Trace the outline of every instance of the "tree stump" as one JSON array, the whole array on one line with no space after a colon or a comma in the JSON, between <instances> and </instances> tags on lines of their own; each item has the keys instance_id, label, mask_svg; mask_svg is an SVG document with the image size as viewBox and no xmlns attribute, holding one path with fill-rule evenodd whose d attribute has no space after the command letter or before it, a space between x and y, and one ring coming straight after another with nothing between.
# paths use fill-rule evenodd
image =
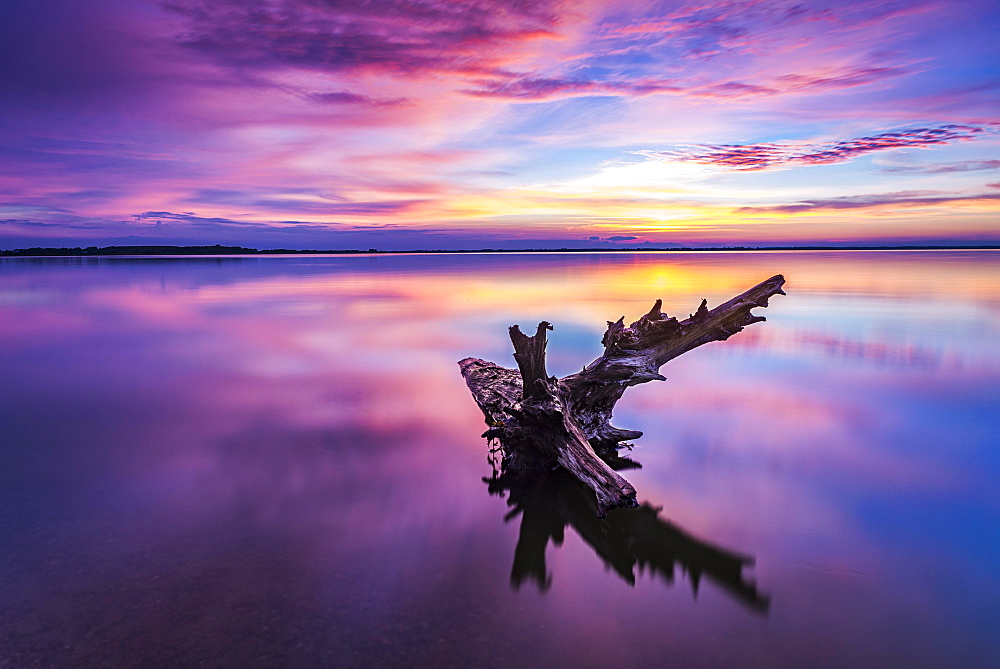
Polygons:
<instances>
[{"instance_id":1,"label":"tree stump","mask_svg":"<svg viewBox=\"0 0 1000 669\"><path fill-rule=\"evenodd\" d=\"M783 294L784 277L776 275L709 311L705 299L694 314L682 321L661 313L662 300L657 300L649 312L626 328L623 317L609 324L602 341L606 351L580 372L558 379L547 375L545 359L549 322L540 322L534 335L528 336L515 324L508 329L518 367L517 371L473 357L459 361L462 374L489 427L482 437L499 442L502 472L509 477L527 476L561 467L594 491L600 518L611 508L637 506L635 489L608 464L619 461L618 452L627 442L643 436L639 431L620 429L610 424L614 407L628 387L654 380L665 380L658 369L669 360L708 342L725 340L748 325L766 320L750 311L756 307L767 307L770 296Z\"/></svg>"}]
</instances>

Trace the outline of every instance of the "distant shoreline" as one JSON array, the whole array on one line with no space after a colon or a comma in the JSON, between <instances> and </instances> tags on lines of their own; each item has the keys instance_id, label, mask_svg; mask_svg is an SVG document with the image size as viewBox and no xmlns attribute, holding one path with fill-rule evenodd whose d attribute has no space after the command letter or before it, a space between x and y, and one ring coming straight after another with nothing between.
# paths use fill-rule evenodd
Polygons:
<instances>
[{"instance_id":1,"label":"distant shoreline","mask_svg":"<svg viewBox=\"0 0 1000 669\"><path fill-rule=\"evenodd\" d=\"M332 250L259 249L236 246L158 246L62 247L58 248L34 247L20 249L0 250L0 257L90 257L101 256L248 255L287 255L450 254L499 253L599 253L698 252L797 251L879 251L900 250L904 251L921 250L999 250L1000 245L890 245L824 246L820 245L800 246L742 246L720 247L648 248L580 248L482 249L436 250L419 249L413 250L346 249Z\"/></svg>"}]
</instances>

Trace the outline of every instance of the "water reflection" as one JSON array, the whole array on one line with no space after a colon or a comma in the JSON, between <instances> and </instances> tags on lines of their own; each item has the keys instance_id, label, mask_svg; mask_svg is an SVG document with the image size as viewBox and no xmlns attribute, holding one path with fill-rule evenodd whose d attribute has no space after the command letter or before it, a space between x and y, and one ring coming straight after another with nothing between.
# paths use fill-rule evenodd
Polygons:
<instances>
[{"instance_id":1,"label":"water reflection","mask_svg":"<svg viewBox=\"0 0 1000 669\"><path fill-rule=\"evenodd\" d=\"M659 517L660 510L646 502L637 508L611 510L605 518L599 518L596 499L592 491L577 479L562 470L555 470L527 483L496 473L486 481L490 494L507 497L507 503L512 509L504 518L505 523L521 516L520 529L511 572L511 585L516 589L526 582L532 582L544 592L551 587L553 577L546 565L546 549L550 541L557 547L563 544L566 526L571 527L620 578L631 585L636 583L636 569L673 585L677 569L688 578L693 593L696 597L703 575L752 610L767 612L771 598L760 593L755 582L744 575L744 569L754 563L754 558L727 550L698 539L671 522Z\"/></svg>"},{"instance_id":2,"label":"water reflection","mask_svg":"<svg viewBox=\"0 0 1000 669\"><path fill-rule=\"evenodd\" d=\"M0 666L190 665L399 666L462 666L817 666L1000 666L995 624L1000 594L1000 496L1000 393L1000 253L830 253L415 256L68 260L0 259L0 661ZM453 362L469 355L512 366L507 325L551 321L550 373L562 377L598 355L607 318L644 313L658 296L669 313L690 313L704 297L714 304L781 270L795 293L767 308L768 322L674 360L662 371L669 381L630 390L615 423L646 432L633 451L645 466L627 476L652 506L621 527L593 528L590 509L579 518L538 508L524 490L512 507L483 491L482 418ZM755 557L754 574L772 600L765 615L753 615L753 585L739 562L705 564L687 533ZM696 600L687 584L664 588L663 579L688 580L694 571L701 577ZM542 491L539 495L573 499L572 491Z\"/></svg>"}]
</instances>

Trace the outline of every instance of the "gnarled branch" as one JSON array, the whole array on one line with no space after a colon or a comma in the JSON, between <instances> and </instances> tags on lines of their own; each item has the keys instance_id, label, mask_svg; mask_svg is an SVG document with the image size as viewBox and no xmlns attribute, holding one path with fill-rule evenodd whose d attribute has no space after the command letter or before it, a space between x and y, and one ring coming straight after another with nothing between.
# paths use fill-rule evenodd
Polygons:
<instances>
[{"instance_id":1,"label":"gnarled branch","mask_svg":"<svg viewBox=\"0 0 1000 669\"><path fill-rule=\"evenodd\" d=\"M661 313L662 302L658 299L649 312L625 328L624 317L609 324L602 341L606 351L580 372L558 379L548 376L544 364L549 322L540 323L534 336L526 336L516 324L509 329L518 371L470 357L459 362L463 375L490 428L483 436L499 441L504 453L503 468L510 473L544 470L560 465L595 491L600 516L609 508L635 506L635 489L608 465L623 442L639 438L643 433L610 426L613 408L628 387L654 380L664 380L658 369L672 358L708 342L724 340L753 323L766 320L750 311L756 307L767 307L770 296L783 293L784 277L776 275L710 311L704 299L696 312L682 322Z\"/></svg>"}]
</instances>

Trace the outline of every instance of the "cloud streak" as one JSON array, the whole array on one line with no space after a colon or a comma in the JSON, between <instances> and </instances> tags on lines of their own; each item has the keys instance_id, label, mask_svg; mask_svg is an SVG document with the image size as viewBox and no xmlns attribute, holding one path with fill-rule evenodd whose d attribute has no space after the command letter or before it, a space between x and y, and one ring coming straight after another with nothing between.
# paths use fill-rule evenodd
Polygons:
<instances>
[{"instance_id":1,"label":"cloud streak","mask_svg":"<svg viewBox=\"0 0 1000 669\"><path fill-rule=\"evenodd\" d=\"M788 214L811 213L836 210L848 210L887 207L919 207L968 202L978 202L983 203L1000 200L1000 194L991 193L967 195L940 195L933 191L900 191L902 192L869 195L847 196L834 198L810 200L787 205L743 207L738 209L736 213L783 213Z\"/></svg>"},{"instance_id":2,"label":"cloud streak","mask_svg":"<svg viewBox=\"0 0 1000 669\"><path fill-rule=\"evenodd\" d=\"M471 88L462 90L469 95L480 97L535 101L594 95L623 96L638 96L664 92L683 93L685 90L681 82L645 80L631 82L627 81L596 81L592 80L554 77L507 76L490 80L481 80L477 82L478 88Z\"/></svg>"},{"instance_id":3,"label":"cloud streak","mask_svg":"<svg viewBox=\"0 0 1000 669\"><path fill-rule=\"evenodd\" d=\"M885 167L883 171L887 172L933 174L941 174L1000 169L1000 160L971 160L952 163L944 163L925 165L896 165Z\"/></svg>"},{"instance_id":4,"label":"cloud streak","mask_svg":"<svg viewBox=\"0 0 1000 669\"><path fill-rule=\"evenodd\" d=\"M537 101L586 96L608 96L631 97L665 94L697 98L733 100L826 92L871 84L910 73L910 68L903 66L890 67L856 67L819 72L786 74L766 79L758 83L730 80L712 82L696 77L669 79L641 77L630 80L603 80L555 76L547 77L501 73L475 82L475 87L463 89L464 93L477 97Z\"/></svg>"},{"instance_id":5,"label":"cloud streak","mask_svg":"<svg viewBox=\"0 0 1000 669\"><path fill-rule=\"evenodd\" d=\"M976 125L941 124L936 126L923 127L883 133L840 141L808 144L781 143L699 145L661 152L639 152L648 157L722 167L735 170L761 170L803 165L823 165L847 162L859 156L894 149L934 146L973 139L988 132L987 127Z\"/></svg>"}]
</instances>

